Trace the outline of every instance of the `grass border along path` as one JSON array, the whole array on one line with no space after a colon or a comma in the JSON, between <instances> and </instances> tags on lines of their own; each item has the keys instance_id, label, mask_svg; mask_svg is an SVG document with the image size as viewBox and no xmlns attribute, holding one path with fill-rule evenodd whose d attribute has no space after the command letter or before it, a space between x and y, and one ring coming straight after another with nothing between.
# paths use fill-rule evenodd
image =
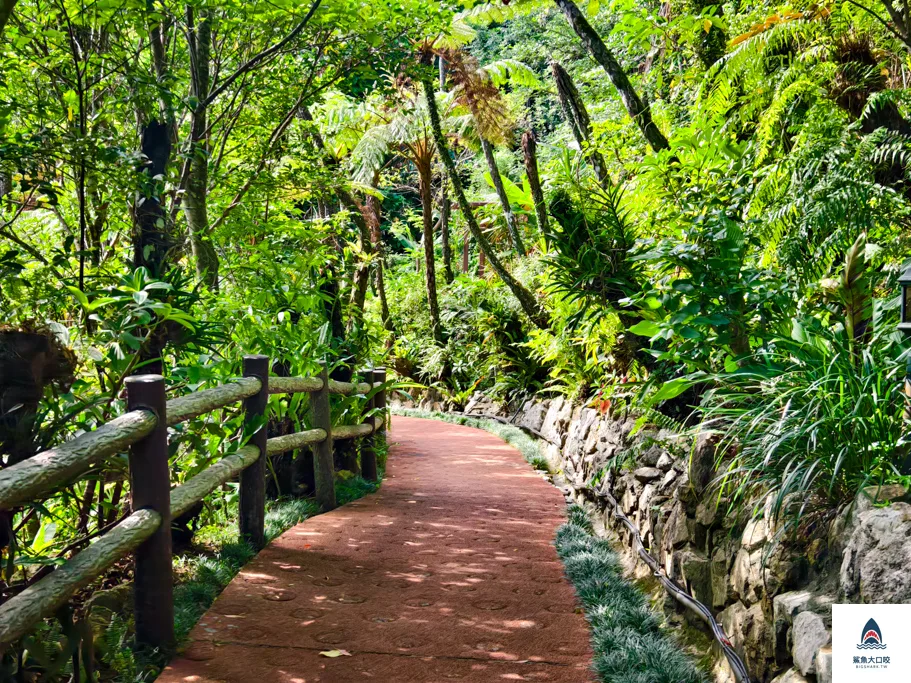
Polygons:
<instances>
[{"instance_id":1,"label":"grass border along path","mask_svg":"<svg viewBox=\"0 0 911 683\"><path fill-rule=\"evenodd\" d=\"M594 657L593 668L603 683L705 683L707 678L690 656L684 653L677 641L662 625L662 619L649 605L646 595L624 577L618 558L607 540L596 537L587 515L581 507L572 504L568 510L568 521L558 529L555 544L558 554L563 562L566 574L574 586L590 627ZM394 414L432 419L479 428L494 434L519 450L527 461L537 469L548 471L548 462L539 449L540 442L518 428L490 420L414 409L393 409Z\"/></svg>"}]
</instances>

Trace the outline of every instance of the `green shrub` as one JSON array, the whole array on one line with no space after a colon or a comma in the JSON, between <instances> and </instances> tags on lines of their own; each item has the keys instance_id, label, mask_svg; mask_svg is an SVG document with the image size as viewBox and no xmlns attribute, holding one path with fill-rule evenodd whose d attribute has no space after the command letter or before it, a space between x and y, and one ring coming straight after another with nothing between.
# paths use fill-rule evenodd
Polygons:
<instances>
[{"instance_id":1,"label":"green shrub","mask_svg":"<svg viewBox=\"0 0 911 683\"><path fill-rule=\"evenodd\" d=\"M860 346L842 331L832 332L820 327L810 332L799 327L794 339L778 339L738 371L715 377L719 385L703 397L704 423L723 434L720 452L724 469L718 481L721 494L730 496L734 504L761 503L768 492L774 496L775 513L786 512L792 520L809 511L836 507L852 499L860 488L899 480L904 406L900 381L905 371L900 345L881 335Z\"/></svg>"}]
</instances>

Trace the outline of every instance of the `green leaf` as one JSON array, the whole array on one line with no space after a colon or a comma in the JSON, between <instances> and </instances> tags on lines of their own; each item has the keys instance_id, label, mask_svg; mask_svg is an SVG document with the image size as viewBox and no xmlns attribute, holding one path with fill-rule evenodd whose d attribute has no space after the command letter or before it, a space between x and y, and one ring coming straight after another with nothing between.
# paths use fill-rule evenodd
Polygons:
<instances>
[{"instance_id":1,"label":"green leaf","mask_svg":"<svg viewBox=\"0 0 911 683\"><path fill-rule=\"evenodd\" d=\"M692 381L686 378L677 378L664 383L660 389L653 395L649 399L649 403L656 404L677 397L693 385Z\"/></svg>"},{"instance_id":2,"label":"green leaf","mask_svg":"<svg viewBox=\"0 0 911 683\"><path fill-rule=\"evenodd\" d=\"M70 292L84 308L89 308L89 302L87 296L81 290L76 287L72 286L67 286L67 288Z\"/></svg>"},{"instance_id":3,"label":"green leaf","mask_svg":"<svg viewBox=\"0 0 911 683\"><path fill-rule=\"evenodd\" d=\"M653 337L661 331L661 327L655 322L646 320L642 320L628 329L627 331L633 334L646 337Z\"/></svg>"}]
</instances>

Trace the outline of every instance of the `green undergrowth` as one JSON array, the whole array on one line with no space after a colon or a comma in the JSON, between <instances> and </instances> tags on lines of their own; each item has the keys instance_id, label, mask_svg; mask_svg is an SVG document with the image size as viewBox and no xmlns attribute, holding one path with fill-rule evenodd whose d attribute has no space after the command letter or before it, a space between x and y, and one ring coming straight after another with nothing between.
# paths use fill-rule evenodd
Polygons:
<instances>
[{"instance_id":1,"label":"green undergrowth","mask_svg":"<svg viewBox=\"0 0 911 683\"><path fill-rule=\"evenodd\" d=\"M617 556L611 548L609 541L596 537L585 511L579 506L571 505L568 510L568 521L558 529L555 544L568 578L573 583L590 627L595 670L603 683L706 683L707 678L662 625L661 616L650 607L646 594L625 578ZM548 470L548 462L541 452L541 442L515 427L487 419L480 419L416 409L395 409L393 413L405 416L434 419L479 428L499 436L519 450L527 461L539 469Z\"/></svg>"},{"instance_id":2,"label":"green undergrowth","mask_svg":"<svg viewBox=\"0 0 911 683\"><path fill-rule=\"evenodd\" d=\"M517 427L505 424L494 420L416 409L394 408L391 412L403 416L438 420L450 423L474 427L494 434L499 437L518 450L526 461L530 463L534 468L548 473L551 469L547 459L541 451L541 442Z\"/></svg>"}]
</instances>

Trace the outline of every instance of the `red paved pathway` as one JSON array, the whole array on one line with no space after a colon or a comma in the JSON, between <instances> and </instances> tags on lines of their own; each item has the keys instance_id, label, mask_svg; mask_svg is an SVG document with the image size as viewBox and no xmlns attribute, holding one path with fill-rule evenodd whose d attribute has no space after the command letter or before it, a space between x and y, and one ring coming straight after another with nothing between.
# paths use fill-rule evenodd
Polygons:
<instances>
[{"instance_id":1,"label":"red paved pathway","mask_svg":"<svg viewBox=\"0 0 911 683\"><path fill-rule=\"evenodd\" d=\"M563 517L564 505L561 493L540 478L512 447L484 431L433 421L396 417L393 422L389 468L380 492L292 528L262 551L225 590L191 634L191 645L158 679L162 683L266 682L297 683L367 681L409 683L513 681L590 682L588 632L551 541ZM345 650L352 655L327 659L320 651Z\"/></svg>"}]
</instances>

